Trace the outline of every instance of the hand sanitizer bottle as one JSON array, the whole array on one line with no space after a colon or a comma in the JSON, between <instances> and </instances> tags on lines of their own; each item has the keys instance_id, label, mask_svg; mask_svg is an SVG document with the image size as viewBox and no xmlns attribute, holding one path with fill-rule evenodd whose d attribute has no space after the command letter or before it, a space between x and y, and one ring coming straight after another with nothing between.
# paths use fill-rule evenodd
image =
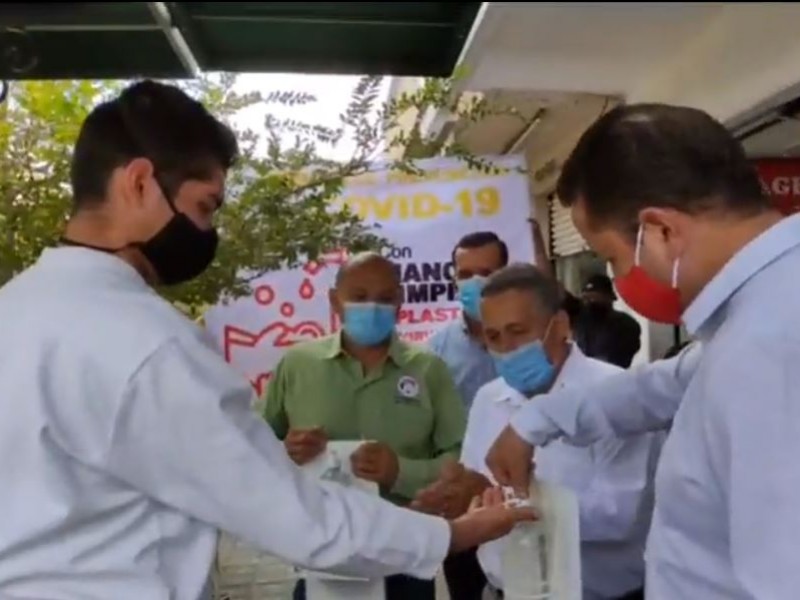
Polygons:
<instances>
[{"instance_id":1,"label":"hand sanitizer bottle","mask_svg":"<svg viewBox=\"0 0 800 600\"><path fill-rule=\"evenodd\" d=\"M518 524L507 537L501 557L501 573L505 600L580 600L582 595L580 553L579 510L577 496L566 489L549 483L533 482L527 499L516 498L511 490L505 494L507 501L517 504L526 503L534 507L539 515L538 521Z\"/></svg>"},{"instance_id":2,"label":"hand sanitizer bottle","mask_svg":"<svg viewBox=\"0 0 800 600\"><path fill-rule=\"evenodd\" d=\"M540 509L540 521L518 523L506 539L502 556L502 573L504 598L508 600L555 600L551 595L551 550L548 546L546 524L543 520L545 516ZM517 505L534 504L529 500L509 497L506 501Z\"/></svg>"}]
</instances>

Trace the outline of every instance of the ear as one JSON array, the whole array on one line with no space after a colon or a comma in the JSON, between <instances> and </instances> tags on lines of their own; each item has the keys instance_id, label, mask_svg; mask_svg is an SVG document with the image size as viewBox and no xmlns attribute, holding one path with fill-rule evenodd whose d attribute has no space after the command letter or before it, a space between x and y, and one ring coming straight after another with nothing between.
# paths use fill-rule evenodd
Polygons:
<instances>
[{"instance_id":1,"label":"ear","mask_svg":"<svg viewBox=\"0 0 800 600\"><path fill-rule=\"evenodd\" d=\"M649 238L651 236L658 239L668 250L670 260L681 255L685 249L687 228L691 217L685 213L671 208L646 208L639 212L639 218L645 229L644 235Z\"/></svg>"},{"instance_id":2,"label":"ear","mask_svg":"<svg viewBox=\"0 0 800 600\"><path fill-rule=\"evenodd\" d=\"M121 179L124 190L124 195L126 199L139 205L143 204L148 196L154 192L157 194L161 191L157 189L153 190L149 188L156 186L154 178L154 170L152 162L145 158L135 158L123 167Z\"/></svg>"},{"instance_id":3,"label":"ear","mask_svg":"<svg viewBox=\"0 0 800 600\"><path fill-rule=\"evenodd\" d=\"M572 335L569 317L565 310L559 310L554 316L550 336L554 343L563 343L571 339Z\"/></svg>"}]
</instances>

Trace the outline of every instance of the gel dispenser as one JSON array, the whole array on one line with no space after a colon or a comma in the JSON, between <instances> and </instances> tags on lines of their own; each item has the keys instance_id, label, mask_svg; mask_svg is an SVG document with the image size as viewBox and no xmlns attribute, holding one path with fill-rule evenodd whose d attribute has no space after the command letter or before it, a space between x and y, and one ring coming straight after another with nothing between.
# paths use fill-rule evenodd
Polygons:
<instances>
[{"instance_id":1,"label":"gel dispenser","mask_svg":"<svg viewBox=\"0 0 800 600\"><path fill-rule=\"evenodd\" d=\"M518 523L504 541L501 560L504 600L582 600L580 555L579 512L577 497L570 491L547 483L533 482L528 499L513 498L513 492L505 490L507 502L518 505L530 503L539 513L539 521Z\"/></svg>"}]
</instances>

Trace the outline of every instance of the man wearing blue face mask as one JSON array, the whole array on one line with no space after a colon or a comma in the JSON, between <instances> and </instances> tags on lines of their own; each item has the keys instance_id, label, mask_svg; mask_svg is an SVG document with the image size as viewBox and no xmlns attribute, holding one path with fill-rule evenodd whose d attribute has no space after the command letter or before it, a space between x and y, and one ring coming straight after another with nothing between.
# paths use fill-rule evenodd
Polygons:
<instances>
[{"instance_id":1,"label":"man wearing blue face mask","mask_svg":"<svg viewBox=\"0 0 800 600\"><path fill-rule=\"evenodd\" d=\"M483 343L480 319L480 295L486 278L506 265L508 261L508 247L494 232L481 231L468 234L459 240L452 252L453 275L457 285L459 300L462 306L462 318L437 331L429 341L429 348L447 364L456 383L465 407L469 408L475 394L480 387L496 377L494 365Z\"/></svg>"},{"instance_id":2,"label":"man wearing blue face mask","mask_svg":"<svg viewBox=\"0 0 800 600\"><path fill-rule=\"evenodd\" d=\"M395 326L402 295L397 272L392 263L378 254L366 253L354 257L341 268L329 299L343 326L341 333L293 347L284 357L275 371L267 392L265 417L284 444L290 457L300 465L312 460L324 450L327 440L369 440L351 458L355 476L377 483L387 499L401 506L407 505L419 490L436 480L444 460L457 458L465 427L465 412L446 366L440 359L422 349L399 340L395 334ZM434 581L417 579L407 576L394 576L386 579L387 600L433 600L435 595ZM305 589L302 581L295 590L295 600L305 598Z\"/></svg>"},{"instance_id":3,"label":"man wearing blue face mask","mask_svg":"<svg viewBox=\"0 0 800 600\"><path fill-rule=\"evenodd\" d=\"M443 359L449 368L466 408L470 407L477 391L484 385L497 377L494 362L483 341L480 309L481 293L487 278L508 264L509 256L508 248L504 241L491 231L478 231L466 235L459 240L453 249L451 256L454 277L458 290L458 297L462 307L462 318L447 325L434 334L429 341L430 350ZM481 600L486 581L473 550L450 556L445 562L444 570L451 597L460 600ZM537 221L531 217L530 222L536 263L550 275L549 263L542 234ZM420 509L437 512L441 507L419 505Z\"/></svg>"},{"instance_id":4,"label":"man wearing blue face mask","mask_svg":"<svg viewBox=\"0 0 800 600\"><path fill-rule=\"evenodd\" d=\"M461 463L474 480L477 473L486 478L486 485L494 481L485 463L486 453L517 410L540 395L558 389L592 385L620 371L615 366L587 357L572 343L568 316L562 309L561 295L556 282L531 265L514 264L494 274L483 287L481 310L485 340L500 376L479 390L471 408L463 446ZM653 504L653 475L661 444L660 434L645 434L623 440L615 438L603 440L584 448L556 442L536 453L536 473L539 480L552 482L571 489L579 498L584 600L636 599L642 597L644 570L643 552ZM479 560L492 586L501 591L500 542L483 545L478 552Z\"/></svg>"}]
</instances>

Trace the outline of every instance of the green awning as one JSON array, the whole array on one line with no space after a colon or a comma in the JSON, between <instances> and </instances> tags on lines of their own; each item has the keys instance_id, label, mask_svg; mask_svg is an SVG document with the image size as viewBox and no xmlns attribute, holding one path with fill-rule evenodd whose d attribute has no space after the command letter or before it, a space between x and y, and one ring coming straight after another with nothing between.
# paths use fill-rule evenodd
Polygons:
<instances>
[{"instance_id":1,"label":"green awning","mask_svg":"<svg viewBox=\"0 0 800 600\"><path fill-rule=\"evenodd\" d=\"M199 71L262 72L288 72L438 76L450 76L480 7L480 2L31 2L23 3L0 3L0 79L87 79L147 77L160 78L191 77Z\"/></svg>"}]
</instances>

